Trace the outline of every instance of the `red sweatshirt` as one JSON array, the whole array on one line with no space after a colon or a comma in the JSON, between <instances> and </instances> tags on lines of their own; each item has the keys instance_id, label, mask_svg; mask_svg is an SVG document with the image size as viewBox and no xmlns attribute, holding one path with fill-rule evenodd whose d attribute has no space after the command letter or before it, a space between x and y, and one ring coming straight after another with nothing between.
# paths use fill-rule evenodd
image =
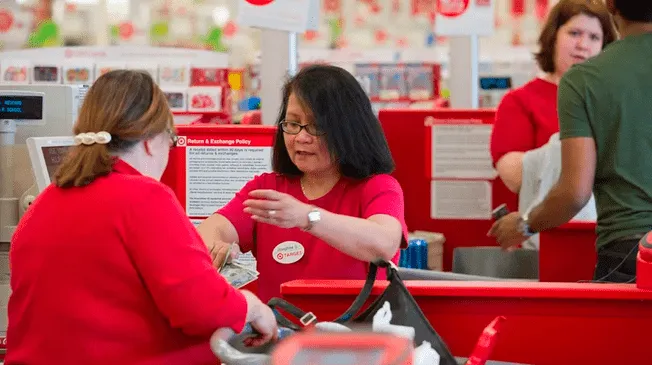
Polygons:
<instances>
[{"instance_id":1,"label":"red sweatshirt","mask_svg":"<svg viewBox=\"0 0 652 365\"><path fill-rule=\"evenodd\" d=\"M525 152L540 147L548 142L549 138L555 133L559 132L559 125L557 113L557 85L541 79L537 78L521 87L510 92L504 96L496 111L496 117L491 138L491 152L494 164L502 157L509 152Z\"/></svg>"},{"instance_id":2,"label":"red sweatshirt","mask_svg":"<svg viewBox=\"0 0 652 365\"><path fill-rule=\"evenodd\" d=\"M11 243L10 256L12 293L8 307L7 353L5 364L112 364L187 364L217 364L208 345L209 336L219 327L229 327L238 332L244 327L247 308L244 296L228 284L214 269L206 247L170 189L159 182L142 175L123 161L118 161L112 173L82 188L62 189L52 185L42 192L21 220Z\"/></svg>"}]
</instances>

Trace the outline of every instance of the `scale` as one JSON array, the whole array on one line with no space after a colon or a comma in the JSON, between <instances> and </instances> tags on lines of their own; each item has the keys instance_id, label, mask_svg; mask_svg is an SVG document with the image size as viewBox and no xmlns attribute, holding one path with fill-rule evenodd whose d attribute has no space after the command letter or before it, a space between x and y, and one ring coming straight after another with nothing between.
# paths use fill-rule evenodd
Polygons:
<instances>
[{"instance_id":1,"label":"scale","mask_svg":"<svg viewBox=\"0 0 652 365\"><path fill-rule=\"evenodd\" d=\"M413 363L413 344L411 340L381 333L359 332L348 332L344 333L309 331L290 336L284 340L277 346L272 355L271 365L408 365Z\"/></svg>"}]
</instances>

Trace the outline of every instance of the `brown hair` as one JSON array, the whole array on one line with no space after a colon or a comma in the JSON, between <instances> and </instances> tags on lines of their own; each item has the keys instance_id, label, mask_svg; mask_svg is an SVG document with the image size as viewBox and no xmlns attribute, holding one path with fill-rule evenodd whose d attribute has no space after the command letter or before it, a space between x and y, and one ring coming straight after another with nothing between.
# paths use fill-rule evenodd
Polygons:
<instances>
[{"instance_id":1,"label":"brown hair","mask_svg":"<svg viewBox=\"0 0 652 365\"><path fill-rule=\"evenodd\" d=\"M560 0L551 10L541 31L538 42L541 50L535 54L535 58L541 70L548 73L554 72L556 69L554 56L555 54L557 34L560 28L576 15L584 14L599 19L603 33L603 41L602 48L609 44L617 39L617 34L610 14L603 0Z\"/></svg>"},{"instance_id":2,"label":"brown hair","mask_svg":"<svg viewBox=\"0 0 652 365\"><path fill-rule=\"evenodd\" d=\"M63 188L88 185L99 177L109 174L112 170L115 159L114 154L126 151L134 146L140 141L150 138L173 128L173 118L165 96L149 74L140 71L124 70L114 70L99 77L88 91L73 130L74 134L105 131L111 135L111 141L107 144L78 145L72 148L54 175L54 181L57 186Z\"/></svg>"}]
</instances>

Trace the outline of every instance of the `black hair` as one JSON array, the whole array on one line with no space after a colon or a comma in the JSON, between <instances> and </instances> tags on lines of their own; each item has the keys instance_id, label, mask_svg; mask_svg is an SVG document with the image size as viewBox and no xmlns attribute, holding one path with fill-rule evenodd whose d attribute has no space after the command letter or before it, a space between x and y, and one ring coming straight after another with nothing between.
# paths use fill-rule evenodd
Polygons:
<instances>
[{"instance_id":1,"label":"black hair","mask_svg":"<svg viewBox=\"0 0 652 365\"><path fill-rule=\"evenodd\" d=\"M378 174L388 174L394 171L394 162L382 128L372 108L370 100L357 80L347 71L338 67L327 65L312 65L302 69L293 77L287 81L283 89L283 98L277 121L278 127L275 140L272 165L275 172L286 175L300 176L303 174L291 160L285 145L283 132L279 125L285 118L290 95L294 94L299 100L307 114L314 116L314 122L320 131L324 132L325 141L329 151L338 165L340 173L347 178L362 179Z\"/></svg>"},{"instance_id":2,"label":"black hair","mask_svg":"<svg viewBox=\"0 0 652 365\"><path fill-rule=\"evenodd\" d=\"M644 22L648 23L652 22L652 3L648 0L614 0L614 5L617 10L621 16L627 20L635 22Z\"/></svg>"}]
</instances>

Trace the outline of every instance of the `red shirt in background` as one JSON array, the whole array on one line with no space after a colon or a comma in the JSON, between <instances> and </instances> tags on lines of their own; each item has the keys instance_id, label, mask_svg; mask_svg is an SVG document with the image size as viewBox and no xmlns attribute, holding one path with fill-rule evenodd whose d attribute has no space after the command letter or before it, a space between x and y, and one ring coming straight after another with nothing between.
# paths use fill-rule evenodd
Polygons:
<instances>
[{"instance_id":1,"label":"red shirt in background","mask_svg":"<svg viewBox=\"0 0 652 365\"><path fill-rule=\"evenodd\" d=\"M559 132L559 126L557 112L557 85L539 78L531 81L523 86L508 93L504 96L496 111L496 117L491 138L491 153L494 164L503 156L510 152L525 152L542 146L547 143L552 134Z\"/></svg>"},{"instance_id":2,"label":"red shirt in background","mask_svg":"<svg viewBox=\"0 0 652 365\"><path fill-rule=\"evenodd\" d=\"M242 252L252 251L257 260L257 270L261 273L258 282L258 296L265 302L280 295L280 284L299 279L364 280L367 275L369 264L352 257L336 249L309 233L297 228L287 229L253 221L250 215L243 212L244 207L243 202L247 199L250 191L258 189L271 189L288 194L301 201L334 213L355 217L366 218L378 214L389 215L396 218L402 225L405 238L407 239L407 229L404 218L404 202L402 189L397 181L389 175L377 175L361 181L343 178L323 197L309 201L302 192L299 178L293 178L273 173L266 173L254 178L225 206L217 212L229 220L236 227ZM275 248L290 245L295 242L299 243L304 251L302 256L297 262L280 262L274 257L279 253ZM379 269L378 278L386 279L385 269ZM398 263L398 250L392 261Z\"/></svg>"},{"instance_id":3,"label":"red shirt in background","mask_svg":"<svg viewBox=\"0 0 652 365\"><path fill-rule=\"evenodd\" d=\"M238 332L243 328L247 310L244 296L228 284L216 271L205 245L170 189L159 182L144 176L123 161L116 161L114 172L84 187L64 189L51 185L39 195L20 222L11 243L10 256L12 293L8 306L7 354L5 364L125 364L217 364L208 344L209 338L217 328L229 327Z\"/></svg>"}]
</instances>

